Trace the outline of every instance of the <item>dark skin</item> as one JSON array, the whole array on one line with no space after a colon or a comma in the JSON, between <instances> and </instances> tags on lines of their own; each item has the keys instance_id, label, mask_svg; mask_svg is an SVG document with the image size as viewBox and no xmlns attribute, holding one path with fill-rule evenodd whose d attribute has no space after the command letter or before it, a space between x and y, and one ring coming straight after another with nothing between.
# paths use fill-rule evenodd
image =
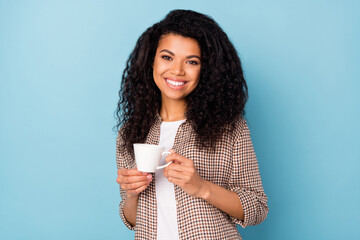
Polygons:
<instances>
[{"instance_id":1,"label":"dark skin","mask_svg":"<svg viewBox=\"0 0 360 240\"><path fill-rule=\"evenodd\" d=\"M200 75L201 55L200 47L194 39L184 37L177 35L169 34L160 39L153 66L154 72L154 80L161 92L162 100L160 115L163 121L173 121L182 120L187 109L185 97L195 89L198 83ZM239 219L244 220L244 215L243 208L237 194L202 178L198 173L192 160L185 157L177 153L173 150L170 150L171 153L166 158L167 163L173 161L170 165L165 168L163 172L168 181L179 186L188 194L197 198L201 198L226 213ZM139 194L146 189L152 180L152 174L141 172L136 169L130 169L120 168L117 173L118 174L117 181L125 192L124 215L128 221L135 227ZM178 83L185 82L182 87L170 85L175 82ZM169 84L167 79L171 80Z\"/></svg>"}]
</instances>

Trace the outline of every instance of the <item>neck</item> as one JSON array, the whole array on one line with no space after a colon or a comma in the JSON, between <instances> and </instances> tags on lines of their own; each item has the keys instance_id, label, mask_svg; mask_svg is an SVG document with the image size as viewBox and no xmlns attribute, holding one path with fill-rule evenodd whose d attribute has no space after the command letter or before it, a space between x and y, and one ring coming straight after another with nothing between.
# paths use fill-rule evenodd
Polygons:
<instances>
[{"instance_id":1,"label":"neck","mask_svg":"<svg viewBox=\"0 0 360 240\"><path fill-rule=\"evenodd\" d=\"M186 102L184 101L178 102L180 101L162 101L161 107L160 110L160 116L163 122L164 121L169 122L173 121L177 121L185 119L185 117L184 115L187 109Z\"/></svg>"}]
</instances>

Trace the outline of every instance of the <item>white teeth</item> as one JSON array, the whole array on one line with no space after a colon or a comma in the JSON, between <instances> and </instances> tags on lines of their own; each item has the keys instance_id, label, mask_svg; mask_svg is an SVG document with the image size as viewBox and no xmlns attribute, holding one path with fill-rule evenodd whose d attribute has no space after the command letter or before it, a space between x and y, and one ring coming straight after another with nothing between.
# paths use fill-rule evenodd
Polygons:
<instances>
[{"instance_id":1,"label":"white teeth","mask_svg":"<svg viewBox=\"0 0 360 240\"><path fill-rule=\"evenodd\" d=\"M181 86L185 84L185 82L174 81L167 79L165 80L172 85L177 86Z\"/></svg>"}]
</instances>

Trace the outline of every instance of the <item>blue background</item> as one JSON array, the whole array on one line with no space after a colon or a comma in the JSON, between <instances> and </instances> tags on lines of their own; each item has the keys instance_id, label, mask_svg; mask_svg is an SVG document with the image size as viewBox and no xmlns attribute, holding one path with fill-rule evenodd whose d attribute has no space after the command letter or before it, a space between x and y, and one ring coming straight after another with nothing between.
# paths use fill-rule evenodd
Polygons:
<instances>
[{"instance_id":1,"label":"blue background","mask_svg":"<svg viewBox=\"0 0 360 240\"><path fill-rule=\"evenodd\" d=\"M118 214L119 190L116 180L114 116L121 75L125 62L137 39L146 28L163 18L170 10L178 8L191 9L210 15L220 24L236 47L242 60L249 88L250 97L247 107L247 117L259 163L264 187L269 199L270 212L266 221L260 225L239 230L245 239L360 239L360 176L360 126L360 1L284 1L133 1L8 1L0 0L0 239L131 239L135 235L122 224Z\"/></svg>"}]
</instances>

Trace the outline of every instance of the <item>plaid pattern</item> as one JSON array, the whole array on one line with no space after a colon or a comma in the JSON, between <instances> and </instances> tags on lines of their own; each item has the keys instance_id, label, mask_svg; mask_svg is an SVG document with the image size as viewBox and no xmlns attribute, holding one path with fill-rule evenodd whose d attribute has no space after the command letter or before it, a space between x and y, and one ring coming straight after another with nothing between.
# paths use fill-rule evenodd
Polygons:
<instances>
[{"instance_id":1,"label":"plaid pattern","mask_svg":"<svg viewBox=\"0 0 360 240\"><path fill-rule=\"evenodd\" d=\"M201 199L190 196L175 184L175 195L177 206L177 215L179 235L180 239L241 239L235 224L239 224L243 227L258 224L265 220L268 212L267 197L264 192L259 171L258 164L246 122L243 118L238 118L235 129L232 133L225 134L218 143L214 152L200 150L195 140L195 134L189 122L185 121L180 126L176 135L173 149L178 153L192 160L200 176L209 181L237 193L242 204L244 212L244 221L232 217ZM135 231L135 239L156 239L157 233L157 212L155 183L153 180L145 191L139 195L136 223L134 228L125 218L123 212L124 196L125 192L119 187L122 199L120 203L120 215L123 221L128 228ZM117 140L117 168L132 168L136 165L132 153L128 153L122 145L120 130ZM161 119L159 114L150 130L146 142L150 144L159 144Z\"/></svg>"}]
</instances>

